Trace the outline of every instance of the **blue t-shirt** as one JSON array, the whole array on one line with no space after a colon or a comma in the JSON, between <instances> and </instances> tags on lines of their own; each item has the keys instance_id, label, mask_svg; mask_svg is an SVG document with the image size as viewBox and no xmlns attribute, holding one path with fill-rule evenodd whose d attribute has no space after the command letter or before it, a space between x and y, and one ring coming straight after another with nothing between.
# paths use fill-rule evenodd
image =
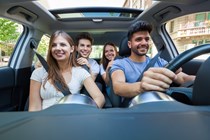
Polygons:
<instances>
[{"instance_id":1,"label":"blue t-shirt","mask_svg":"<svg viewBox=\"0 0 210 140\"><path fill-rule=\"evenodd\" d=\"M131 83L132 83L136 82L144 69L149 63L151 59L152 58L146 57L146 61L142 62L136 62L132 61L129 57L125 57L127 58L117 59L115 60L110 70L111 74L116 70L122 70L124 72L125 76L126 82ZM161 58L158 58L157 62L155 63L154 67L164 67L168 62L165 60Z\"/></svg>"}]
</instances>

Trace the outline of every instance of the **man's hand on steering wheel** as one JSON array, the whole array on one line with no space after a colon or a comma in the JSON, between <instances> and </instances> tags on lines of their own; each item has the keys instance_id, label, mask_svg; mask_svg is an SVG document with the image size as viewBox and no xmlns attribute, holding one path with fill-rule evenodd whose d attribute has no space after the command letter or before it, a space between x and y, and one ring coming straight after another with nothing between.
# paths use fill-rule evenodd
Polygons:
<instances>
[{"instance_id":1,"label":"man's hand on steering wheel","mask_svg":"<svg viewBox=\"0 0 210 140\"><path fill-rule=\"evenodd\" d=\"M147 91L164 91L169 88L171 83L177 79L177 75L173 72L170 70L166 68L158 68L152 67L154 68L150 68L146 71L144 73L143 77L141 81L141 86L142 92Z\"/></svg>"}]
</instances>

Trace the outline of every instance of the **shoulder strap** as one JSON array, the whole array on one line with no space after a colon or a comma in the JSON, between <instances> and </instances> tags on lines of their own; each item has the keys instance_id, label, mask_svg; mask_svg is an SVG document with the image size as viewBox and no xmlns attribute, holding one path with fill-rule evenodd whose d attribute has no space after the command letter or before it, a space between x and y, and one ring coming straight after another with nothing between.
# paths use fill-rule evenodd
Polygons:
<instances>
[{"instance_id":1,"label":"shoulder strap","mask_svg":"<svg viewBox=\"0 0 210 140\"><path fill-rule=\"evenodd\" d=\"M33 43L31 43L31 47L35 53L41 63L47 72L48 72L48 65L46 61L35 49L35 47ZM64 89L60 82L56 81L55 82L55 83L57 87L64 95L65 96L71 94L70 90L67 88L68 89Z\"/></svg>"},{"instance_id":2,"label":"shoulder strap","mask_svg":"<svg viewBox=\"0 0 210 140\"><path fill-rule=\"evenodd\" d=\"M158 58L162 52L162 47L157 54L153 57L144 69L140 75L136 82L140 81L142 79L143 75L144 72L149 69L149 68L154 66L158 59ZM124 99L121 106L123 107L127 107L128 106L130 102L133 98L124 98Z\"/></svg>"},{"instance_id":3,"label":"shoulder strap","mask_svg":"<svg viewBox=\"0 0 210 140\"><path fill-rule=\"evenodd\" d=\"M162 52L162 48L150 61L144 69L137 80L138 81L140 81L142 79L143 75L144 72L149 69L149 68L154 66L158 59L158 58Z\"/></svg>"}]
</instances>

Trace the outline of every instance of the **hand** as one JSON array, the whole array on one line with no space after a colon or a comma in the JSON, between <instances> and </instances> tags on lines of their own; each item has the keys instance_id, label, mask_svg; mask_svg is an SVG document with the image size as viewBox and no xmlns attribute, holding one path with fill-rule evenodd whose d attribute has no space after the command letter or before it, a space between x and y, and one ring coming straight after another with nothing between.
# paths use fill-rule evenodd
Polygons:
<instances>
[{"instance_id":1,"label":"hand","mask_svg":"<svg viewBox=\"0 0 210 140\"><path fill-rule=\"evenodd\" d=\"M145 91L164 91L169 88L171 83L175 80L176 80L177 77L175 73L166 68L151 68L144 72L142 80L140 82L140 89L141 93Z\"/></svg>"},{"instance_id":2,"label":"hand","mask_svg":"<svg viewBox=\"0 0 210 140\"><path fill-rule=\"evenodd\" d=\"M81 65L87 65L89 68L89 64L87 59L82 57L81 57L77 59L77 63Z\"/></svg>"},{"instance_id":3,"label":"hand","mask_svg":"<svg viewBox=\"0 0 210 140\"><path fill-rule=\"evenodd\" d=\"M111 67L113 63L113 60L111 60L108 64L106 70L109 70Z\"/></svg>"},{"instance_id":4,"label":"hand","mask_svg":"<svg viewBox=\"0 0 210 140\"><path fill-rule=\"evenodd\" d=\"M181 72L182 72L182 68L180 67L175 73L177 74Z\"/></svg>"}]
</instances>

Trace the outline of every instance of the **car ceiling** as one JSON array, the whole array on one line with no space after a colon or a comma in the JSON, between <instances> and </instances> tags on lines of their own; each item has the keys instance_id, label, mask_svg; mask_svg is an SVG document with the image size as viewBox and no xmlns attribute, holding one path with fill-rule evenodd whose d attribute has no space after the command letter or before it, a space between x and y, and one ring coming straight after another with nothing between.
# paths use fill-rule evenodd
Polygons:
<instances>
[{"instance_id":1,"label":"car ceiling","mask_svg":"<svg viewBox=\"0 0 210 140\"><path fill-rule=\"evenodd\" d=\"M66 22L58 21L50 12L45 10L43 6L39 9L35 6L40 4L36 2L31 3L32 0L2 0L0 7L0 14L5 17L11 17L19 22L28 26L34 26L39 30L44 32L50 34L56 30L61 29L67 32L74 37L76 33L81 32L90 32L95 37L97 37L104 42L103 38L107 38L113 40L113 37L109 38L114 31L116 36L125 36L127 31L128 27L137 20L146 20L150 22L155 26L163 24L167 21L175 17L180 16L193 10L197 10L198 13L200 9L196 9L196 5L203 2L207 3L207 7L201 8L204 10L209 9L209 0L178 0L180 1L174 0L162 0L154 5L153 8L146 9L140 16L136 19L132 21L127 21L121 22L108 20L100 23L93 23L93 21L72 21ZM10 8L18 5L27 11L27 9L30 9L28 14L32 16L29 21L24 14L19 14L15 13L20 9L13 10ZM32 17L37 14L37 17ZM9 11L6 14L5 11Z\"/></svg>"}]
</instances>

